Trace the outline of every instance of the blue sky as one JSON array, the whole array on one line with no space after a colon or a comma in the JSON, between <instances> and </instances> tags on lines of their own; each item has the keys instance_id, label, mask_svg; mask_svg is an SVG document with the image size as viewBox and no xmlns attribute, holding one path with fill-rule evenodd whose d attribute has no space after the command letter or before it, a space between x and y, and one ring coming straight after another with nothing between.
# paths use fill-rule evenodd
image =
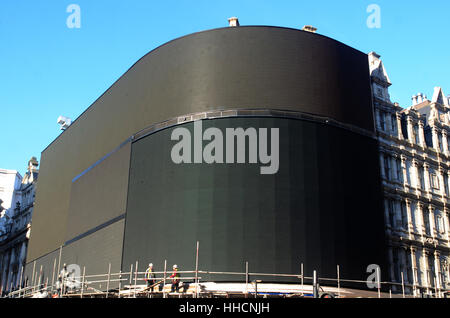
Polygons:
<instances>
[{"instance_id":1,"label":"blue sky","mask_svg":"<svg viewBox=\"0 0 450 318\"><path fill-rule=\"evenodd\" d=\"M19 170L23 174L30 156L36 156L39 160L41 151L61 133L55 119L61 114L75 119L123 74L131 65L150 50L170 40L191 33L208 29L227 26L227 17L238 16L242 25L269 25L299 28L307 24L316 26L319 33L338 40L366 53L374 50L381 55L393 84L390 91L392 101L398 101L403 108L410 105L412 95L422 91L431 99L434 86L442 86L446 95L450 94L450 45L449 32L450 0L410 1L394 0L294 0L238 0L217 1L211 0L130 0L126 1L102 0L1 0L0 5L0 114L1 122L0 145L0 168ZM69 15L65 9L71 4L78 4L81 10L81 28L67 28L66 21ZM381 29L368 28L366 22L370 14L365 11L370 4L377 4L381 10Z\"/></svg>"}]
</instances>

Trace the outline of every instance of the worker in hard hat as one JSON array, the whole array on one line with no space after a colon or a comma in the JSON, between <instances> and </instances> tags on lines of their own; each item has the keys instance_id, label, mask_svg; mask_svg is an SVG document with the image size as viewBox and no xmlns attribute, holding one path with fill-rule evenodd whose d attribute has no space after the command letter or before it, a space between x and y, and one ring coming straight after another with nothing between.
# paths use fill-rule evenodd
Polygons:
<instances>
[{"instance_id":1,"label":"worker in hard hat","mask_svg":"<svg viewBox=\"0 0 450 318\"><path fill-rule=\"evenodd\" d=\"M66 263L64 263L59 275L58 279L60 279L61 284L60 288L61 290L61 294L66 294L67 292L67 279L69 275L69 274Z\"/></svg>"},{"instance_id":2,"label":"worker in hard hat","mask_svg":"<svg viewBox=\"0 0 450 318\"><path fill-rule=\"evenodd\" d=\"M147 288L150 288L153 293L155 281L155 275L153 271L153 264L151 263L149 263L148 267L145 273L145 280L147 283Z\"/></svg>"},{"instance_id":3,"label":"worker in hard hat","mask_svg":"<svg viewBox=\"0 0 450 318\"><path fill-rule=\"evenodd\" d=\"M174 292L179 292L180 275L178 272L178 267L177 265L173 265L173 271L171 276L169 277L172 278L172 282L171 291Z\"/></svg>"}]
</instances>

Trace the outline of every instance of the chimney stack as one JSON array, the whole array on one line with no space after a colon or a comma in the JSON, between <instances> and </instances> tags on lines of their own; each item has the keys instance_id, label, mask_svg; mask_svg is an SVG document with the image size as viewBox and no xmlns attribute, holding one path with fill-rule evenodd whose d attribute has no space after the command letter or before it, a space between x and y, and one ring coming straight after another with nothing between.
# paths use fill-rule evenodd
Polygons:
<instances>
[{"instance_id":1,"label":"chimney stack","mask_svg":"<svg viewBox=\"0 0 450 318\"><path fill-rule=\"evenodd\" d=\"M38 165L39 165L36 157L33 156L28 162L28 170L31 174L31 172L35 172L38 171Z\"/></svg>"},{"instance_id":2,"label":"chimney stack","mask_svg":"<svg viewBox=\"0 0 450 318\"><path fill-rule=\"evenodd\" d=\"M239 21L237 17L230 17L229 19L228 17L229 26L231 27L235 27L240 26Z\"/></svg>"},{"instance_id":3,"label":"chimney stack","mask_svg":"<svg viewBox=\"0 0 450 318\"><path fill-rule=\"evenodd\" d=\"M417 103L419 104L423 102L423 95L422 93L418 93L417 96Z\"/></svg>"},{"instance_id":4,"label":"chimney stack","mask_svg":"<svg viewBox=\"0 0 450 318\"><path fill-rule=\"evenodd\" d=\"M417 95L413 95L412 98L412 106L415 106L417 103Z\"/></svg>"}]
</instances>

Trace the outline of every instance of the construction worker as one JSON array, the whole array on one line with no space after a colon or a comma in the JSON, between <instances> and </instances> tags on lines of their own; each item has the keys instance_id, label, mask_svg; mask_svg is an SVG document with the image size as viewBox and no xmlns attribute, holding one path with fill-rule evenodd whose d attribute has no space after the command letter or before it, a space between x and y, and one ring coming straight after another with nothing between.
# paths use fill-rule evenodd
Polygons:
<instances>
[{"instance_id":1,"label":"construction worker","mask_svg":"<svg viewBox=\"0 0 450 318\"><path fill-rule=\"evenodd\" d=\"M171 291L174 292L174 291L179 292L180 275L178 272L178 267L175 263L175 265L173 265L173 272L170 278L172 278L172 282Z\"/></svg>"},{"instance_id":2,"label":"construction worker","mask_svg":"<svg viewBox=\"0 0 450 318\"><path fill-rule=\"evenodd\" d=\"M64 263L62 268L58 277L59 289L58 287L60 295L63 295L67 293L67 289L66 282L68 275L67 265Z\"/></svg>"},{"instance_id":3,"label":"construction worker","mask_svg":"<svg viewBox=\"0 0 450 318\"><path fill-rule=\"evenodd\" d=\"M57 280L56 284L57 296L60 297L61 297L62 294L63 282L61 274L59 274Z\"/></svg>"},{"instance_id":4,"label":"construction worker","mask_svg":"<svg viewBox=\"0 0 450 318\"><path fill-rule=\"evenodd\" d=\"M148 267L145 273L145 280L147 283L147 288L150 288L153 293L155 281L155 275L153 271L153 264L151 263L149 263Z\"/></svg>"}]
</instances>

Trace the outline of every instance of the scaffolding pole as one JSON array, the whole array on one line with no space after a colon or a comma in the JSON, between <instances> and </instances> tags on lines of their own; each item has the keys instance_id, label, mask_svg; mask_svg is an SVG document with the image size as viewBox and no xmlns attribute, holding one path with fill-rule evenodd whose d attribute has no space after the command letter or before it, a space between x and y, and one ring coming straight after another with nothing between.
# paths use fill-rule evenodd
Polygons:
<instances>
[{"instance_id":1,"label":"scaffolding pole","mask_svg":"<svg viewBox=\"0 0 450 318\"><path fill-rule=\"evenodd\" d=\"M313 272L313 296L314 298L318 298L318 293L317 282L318 284L317 277L317 273L315 269Z\"/></svg>"},{"instance_id":2,"label":"scaffolding pole","mask_svg":"<svg viewBox=\"0 0 450 318\"><path fill-rule=\"evenodd\" d=\"M341 266L337 265L337 280L338 294L338 298L340 298L340 267Z\"/></svg>"},{"instance_id":3,"label":"scaffolding pole","mask_svg":"<svg viewBox=\"0 0 450 318\"><path fill-rule=\"evenodd\" d=\"M80 298L83 298L84 287L85 283L85 266L83 266L83 273L81 287Z\"/></svg>"},{"instance_id":4,"label":"scaffolding pole","mask_svg":"<svg viewBox=\"0 0 450 318\"><path fill-rule=\"evenodd\" d=\"M198 278L198 273L199 255L199 241L197 241L196 246L196 256L195 273L195 283L196 281L195 290L195 298L198 298L198 287L199 283Z\"/></svg>"},{"instance_id":5,"label":"scaffolding pole","mask_svg":"<svg viewBox=\"0 0 450 318\"><path fill-rule=\"evenodd\" d=\"M246 294L248 294L248 290L249 276L249 268L248 261L246 261L246 270L245 274L246 280Z\"/></svg>"},{"instance_id":6,"label":"scaffolding pole","mask_svg":"<svg viewBox=\"0 0 450 318\"><path fill-rule=\"evenodd\" d=\"M136 261L135 270L134 285L134 298L136 298L136 293L137 283L138 267L138 261Z\"/></svg>"},{"instance_id":7,"label":"scaffolding pole","mask_svg":"<svg viewBox=\"0 0 450 318\"><path fill-rule=\"evenodd\" d=\"M110 279L111 273L111 263L109 263L108 270L107 286L106 291L106 298L108 298L109 292Z\"/></svg>"},{"instance_id":8,"label":"scaffolding pole","mask_svg":"<svg viewBox=\"0 0 450 318\"><path fill-rule=\"evenodd\" d=\"M34 287L34 279L35 273L36 261L33 262L33 267L31 281L31 287Z\"/></svg>"},{"instance_id":9,"label":"scaffolding pole","mask_svg":"<svg viewBox=\"0 0 450 318\"><path fill-rule=\"evenodd\" d=\"M377 286L378 294L378 298L381 298L381 292L380 288L381 290L380 281L380 272L379 267L376 268L377 274Z\"/></svg>"},{"instance_id":10,"label":"scaffolding pole","mask_svg":"<svg viewBox=\"0 0 450 318\"><path fill-rule=\"evenodd\" d=\"M302 297L304 294L304 266L302 262L301 264L301 283Z\"/></svg>"},{"instance_id":11,"label":"scaffolding pole","mask_svg":"<svg viewBox=\"0 0 450 318\"><path fill-rule=\"evenodd\" d=\"M56 264L56 259L55 257L54 262L52 274L52 283L51 292L53 292L54 280L55 276Z\"/></svg>"},{"instance_id":12,"label":"scaffolding pole","mask_svg":"<svg viewBox=\"0 0 450 318\"><path fill-rule=\"evenodd\" d=\"M43 267L41 264L39 274L38 289L39 291L40 287L41 283L42 283L44 282L41 282L42 276Z\"/></svg>"},{"instance_id":13,"label":"scaffolding pole","mask_svg":"<svg viewBox=\"0 0 450 318\"><path fill-rule=\"evenodd\" d=\"M405 297L405 291L404 278L404 274L402 270L401 274L402 286L402 295L404 299Z\"/></svg>"},{"instance_id":14,"label":"scaffolding pole","mask_svg":"<svg viewBox=\"0 0 450 318\"><path fill-rule=\"evenodd\" d=\"M130 287L131 287L132 281L133 266L133 264L131 264L130 267L129 282Z\"/></svg>"},{"instance_id":15,"label":"scaffolding pole","mask_svg":"<svg viewBox=\"0 0 450 318\"><path fill-rule=\"evenodd\" d=\"M121 283L122 273L120 268L119 273L119 281L118 294L118 298L120 298Z\"/></svg>"},{"instance_id":16,"label":"scaffolding pole","mask_svg":"<svg viewBox=\"0 0 450 318\"><path fill-rule=\"evenodd\" d=\"M58 263L58 267L57 272L60 273L61 264L62 248L62 244L59 249L59 254Z\"/></svg>"},{"instance_id":17,"label":"scaffolding pole","mask_svg":"<svg viewBox=\"0 0 450 318\"><path fill-rule=\"evenodd\" d=\"M165 260L164 263L164 273L163 288L163 298L166 298L165 288L166 284L167 268L167 260Z\"/></svg>"}]
</instances>

